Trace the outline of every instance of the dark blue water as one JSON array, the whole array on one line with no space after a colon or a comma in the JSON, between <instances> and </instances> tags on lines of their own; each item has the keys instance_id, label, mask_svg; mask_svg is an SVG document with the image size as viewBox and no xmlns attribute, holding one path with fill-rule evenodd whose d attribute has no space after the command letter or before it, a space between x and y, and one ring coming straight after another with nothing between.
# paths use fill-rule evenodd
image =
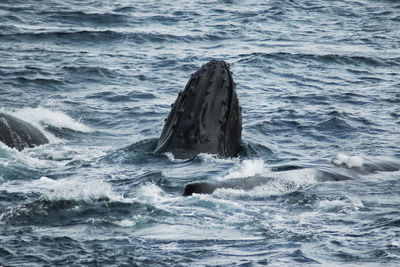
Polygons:
<instances>
[{"instance_id":1,"label":"dark blue water","mask_svg":"<svg viewBox=\"0 0 400 267\"><path fill-rule=\"evenodd\" d=\"M0 143L0 266L204 266L227 265L253 266L262 265L345 265L396 266L400 264L400 172L352 173L351 180L335 182L317 182L315 168L336 165L359 167L369 161L397 161L400 157L400 3L396 1L353 0L320 1L147 1L1 0L0 5L0 110L28 121L40 128L50 140L50 144L19 152ZM243 150L240 158L223 159L210 155L200 155L190 160L176 160L169 153L158 155L152 153L172 103L193 72L210 59L225 60L231 64L243 112ZM251 177L256 175L271 177L271 182L250 191L220 189L211 195L181 196L185 184L197 181L213 182L231 178ZM308 165L312 168L279 172L272 171L282 165Z\"/></svg>"}]
</instances>

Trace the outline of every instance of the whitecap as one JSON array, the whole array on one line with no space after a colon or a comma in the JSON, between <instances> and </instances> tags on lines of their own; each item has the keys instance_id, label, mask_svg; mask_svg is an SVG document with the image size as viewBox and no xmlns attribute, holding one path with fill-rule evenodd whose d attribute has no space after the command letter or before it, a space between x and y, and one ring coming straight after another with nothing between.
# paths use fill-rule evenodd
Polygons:
<instances>
[{"instance_id":1,"label":"whitecap","mask_svg":"<svg viewBox=\"0 0 400 267\"><path fill-rule=\"evenodd\" d=\"M67 128L75 131L82 132L86 133L92 131L89 127L78 121L77 121L61 111L54 110L42 107L33 108L27 107L21 109L11 114L21 119L29 122L37 127L40 127L40 122L59 128Z\"/></svg>"},{"instance_id":2,"label":"whitecap","mask_svg":"<svg viewBox=\"0 0 400 267\"><path fill-rule=\"evenodd\" d=\"M364 164L364 159L360 156L349 156L342 153L339 153L336 157L336 158L332 160L332 163L338 166L346 166L347 168L360 167Z\"/></svg>"},{"instance_id":3,"label":"whitecap","mask_svg":"<svg viewBox=\"0 0 400 267\"><path fill-rule=\"evenodd\" d=\"M271 171L269 169L265 167L264 161L260 159L256 159L254 160L244 160L237 165L231 170L229 171L228 175L225 176L218 179L218 180L222 180L240 178L249 177L263 174L268 173Z\"/></svg>"},{"instance_id":4,"label":"whitecap","mask_svg":"<svg viewBox=\"0 0 400 267\"><path fill-rule=\"evenodd\" d=\"M56 180L45 176L43 176L39 179L27 182L16 181L4 183L0 186L0 190L7 190L8 192L39 193L41 194L42 198L50 200L68 200L83 201L87 202L96 201L103 199L112 201L125 202L131 202L131 200L123 197L122 195L115 193L110 184L102 180L89 180L73 178L68 178Z\"/></svg>"}]
</instances>

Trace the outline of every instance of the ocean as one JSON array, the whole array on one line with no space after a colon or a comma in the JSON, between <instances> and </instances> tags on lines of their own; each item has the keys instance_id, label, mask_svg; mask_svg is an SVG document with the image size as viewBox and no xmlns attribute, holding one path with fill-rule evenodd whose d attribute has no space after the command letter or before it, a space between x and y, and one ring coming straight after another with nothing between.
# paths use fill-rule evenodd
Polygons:
<instances>
[{"instance_id":1,"label":"ocean","mask_svg":"<svg viewBox=\"0 0 400 267\"><path fill-rule=\"evenodd\" d=\"M400 162L400 2L395 0L285 0L281 1L231 0L160 1L94 0L0 0L0 111L25 120L39 128L51 140L49 144L18 151L0 143L0 266L360 266L400 266L400 171L365 171L369 162ZM169 153L153 153L171 105L194 71L212 59L230 62L243 114L242 149L238 158L222 158L215 155L201 154L191 159L176 159ZM256 176L269 177L270 182L250 190L218 189L211 195L182 196L185 184L202 181L215 182ZM347 171L351 180L318 182L316 169ZM282 166L301 166L305 168L276 171Z\"/></svg>"}]
</instances>

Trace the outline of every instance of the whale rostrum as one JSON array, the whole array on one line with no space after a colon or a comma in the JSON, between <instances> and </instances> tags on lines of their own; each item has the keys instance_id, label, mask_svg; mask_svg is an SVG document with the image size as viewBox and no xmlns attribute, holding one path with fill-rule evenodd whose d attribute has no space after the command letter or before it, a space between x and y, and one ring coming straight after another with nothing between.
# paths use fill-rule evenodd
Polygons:
<instances>
[{"instance_id":1,"label":"whale rostrum","mask_svg":"<svg viewBox=\"0 0 400 267\"><path fill-rule=\"evenodd\" d=\"M191 76L184 90L179 93L167 119L156 147L155 152L172 152L175 158L190 158L200 153L204 153L217 154L223 157L233 157L237 156L239 151L241 142L242 120L241 110L236 91L236 85L233 79L229 64L223 61L219 61L213 60L204 65Z\"/></svg>"}]
</instances>

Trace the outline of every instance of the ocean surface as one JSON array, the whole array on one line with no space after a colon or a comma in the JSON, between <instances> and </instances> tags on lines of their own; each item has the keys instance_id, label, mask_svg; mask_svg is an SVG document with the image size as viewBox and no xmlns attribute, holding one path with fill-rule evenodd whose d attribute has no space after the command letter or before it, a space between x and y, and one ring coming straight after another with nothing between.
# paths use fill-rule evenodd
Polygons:
<instances>
[{"instance_id":1,"label":"ocean surface","mask_svg":"<svg viewBox=\"0 0 400 267\"><path fill-rule=\"evenodd\" d=\"M43 131L51 143L19 152L0 143L0 266L309 266L400 266L400 171L365 171L366 163L400 162L400 1L391 0L282 0L169 1L85 0L0 0L0 111L28 121ZM224 159L214 155L202 154L187 160L176 159L170 154L152 153L172 104L195 70L212 59L223 60L230 63L243 111L243 139L240 157ZM185 184L199 181L216 182L234 178L240 179L255 176L269 177L271 182L248 191L236 189L218 189L211 195L182 196ZM351 180L318 182L315 171L320 169L347 173ZM276 171L281 166L302 166L306 168Z\"/></svg>"}]
</instances>

